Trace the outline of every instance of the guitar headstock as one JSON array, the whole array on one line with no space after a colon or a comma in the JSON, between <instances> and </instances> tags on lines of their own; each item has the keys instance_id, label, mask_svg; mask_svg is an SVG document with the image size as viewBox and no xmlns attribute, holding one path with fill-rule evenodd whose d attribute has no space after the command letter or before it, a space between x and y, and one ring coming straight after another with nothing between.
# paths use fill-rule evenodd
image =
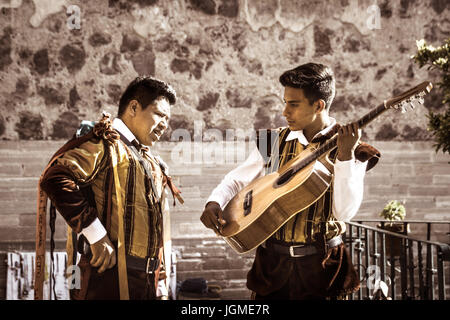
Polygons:
<instances>
[{"instance_id":1,"label":"guitar headstock","mask_svg":"<svg viewBox=\"0 0 450 320\"><path fill-rule=\"evenodd\" d=\"M408 105L413 110L415 106L414 103L423 104L424 102L424 96L428 94L432 90L433 86L431 82L425 81L411 89L402 93L402 94L396 96L384 102L384 105L386 109L390 108L397 109L401 108L403 114L405 111L406 113Z\"/></svg>"}]
</instances>

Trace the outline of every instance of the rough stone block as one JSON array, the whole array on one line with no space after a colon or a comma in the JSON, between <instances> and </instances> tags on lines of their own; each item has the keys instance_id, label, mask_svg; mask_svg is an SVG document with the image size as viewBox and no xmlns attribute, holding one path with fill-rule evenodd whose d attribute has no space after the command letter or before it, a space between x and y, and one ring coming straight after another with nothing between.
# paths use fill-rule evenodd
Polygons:
<instances>
[{"instance_id":1,"label":"rough stone block","mask_svg":"<svg viewBox=\"0 0 450 320\"><path fill-rule=\"evenodd\" d=\"M433 184L437 185L441 184L445 185L449 185L450 183L450 174L445 175L445 174L441 175L434 175L433 178Z\"/></svg>"},{"instance_id":2,"label":"rough stone block","mask_svg":"<svg viewBox=\"0 0 450 320\"><path fill-rule=\"evenodd\" d=\"M177 270L180 271L200 270L204 270L201 268L202 264L202 260L198 259L184 259L182 260L177 262Z\"/></svg>"},{"instance_id":3,"label":"rough stone block","mask_svg":"<svg viewBox=\"0 0 450 320\"><path fill-rule=\"evenodd\" d=\"M414 165L414 173L417 175L446 175L450 174L450 169L448 164L442 163L436 163L432 165L430 164L420 164L420 163Z\"/></svg>"},{"instance_id":4,"label":"rough stone block","mask_svg":"<svg viewBox=\"0 0 450 320\"><path fill-rule=\"evenodd\" d=\"M371 186L373 185L369 186L369 191L368 193L372 195L385 196L389 196L387 195L394 196L407 196L408 194L408 189L411 188L407 185L396 185L376 186Z\"/></svg>"},{"instance_id":5,"label":"rough stone block","mask_svg":"<svg viewBox=\"0 0 450 320\"><path fill-rule=\"evenodd\" d=\"M230 289L226 289L222 290L221 295L221 299L224 300L250 300L252 292L246 288L232 288Z\"/></svg>"},{"instance_id":6,"label":"rough stone block","mask_svg":"<svg viewBox=\"0 0 450 320\"><path fill-rule=\"evenodd\" d=\"M19 164L15 163L1 163L0 166L0 176L4 177L5 176L10 176L15 177L22 176L23 170L23 169Z\"/></svg>"},{"instance_id":7,"label":"rough stone block","mask_svg":"<svg viewBox=\"0 0 450 320\"><path fill-rule=\"evenodd\" d=\"M395 176L409 176L414 173L413 168L415 167L411 164L390 163L386 163L382 159L377 166L373 169L368 172L367 171L367 176L373 176L388 175L391 181Z\"/></svg>"},{"instance_id":8,"label":"rough stone block","mask_svg":"<svg viewBox=\"0 0 450 320\"><path fill-rule=\"evenodd\" d=\"M240 269L244 267L244 263L241 258L240 260L234 259L232 260L228 259L208 258L204 261L203 265L203 269L206 270L227 270Z\"/></svg>"},{"instance_id":9,"label":"rough stone block","mask_svg":"<svg viewBox=\"0 0 450 320\"><path fill-rule=\"evenodd\" d=\"M447 187L422 186L424 187L411 187L410 186L409 191L412 196L450 196L450 189Z\"/></svg>"},{"instance_id":10,"label":"rough stone block","mask_svg":"<svg viewBox=\"0 0 450 320\"><path fill-rule=\"evenodd\" d=\"M31 241L35 239L35 227L8 227L0 226L0 242L13 241Z\"/></svg>"}]
</instances>

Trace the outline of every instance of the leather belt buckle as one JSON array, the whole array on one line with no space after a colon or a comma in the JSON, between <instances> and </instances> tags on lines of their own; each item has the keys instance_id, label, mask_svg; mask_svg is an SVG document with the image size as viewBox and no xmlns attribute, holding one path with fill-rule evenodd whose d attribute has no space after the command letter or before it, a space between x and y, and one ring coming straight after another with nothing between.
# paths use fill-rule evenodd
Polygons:
<instances>
[{"instance_id":1,"label":"leather belt buckle","mask_svg":"<svg viewBox=\"0 0 450 320\"><path fill-rule=\"evenodd\" d=\"M306 246L304 245L293 245L289 247L289 252L291 257L303 257L306 255L304 254L295 254L294 249L297 248L302 248Z\"/></svg>"},{"instance_id":2,"label":"leather belt buckle","mask_svg":"<svg viewBox=\"0 0 450 320\"><path fill-rule=\"evenodd\" d=\"M157 269L159 265L159 260L160 259L152 257L154 258L148 258L147 261L146 268L145 270L147 274L153 274Z\"/></svg>"}]
</instances>

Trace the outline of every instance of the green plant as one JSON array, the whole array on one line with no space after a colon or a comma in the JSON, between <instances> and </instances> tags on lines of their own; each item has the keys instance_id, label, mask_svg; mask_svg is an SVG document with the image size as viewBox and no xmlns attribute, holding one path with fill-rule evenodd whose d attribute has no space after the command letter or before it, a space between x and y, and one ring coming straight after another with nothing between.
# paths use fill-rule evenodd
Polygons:
<instances>
[{"instance_id":1,"label":"green plant","mask_svg":"<svg viewBox=\"0 0 450 320\"><path fill-rule=\"evenodd\" d=\"M400 203L400 202L396 200L392 200L386 205L380 214L380 217L382 217L392 222L393 221L403 221L406 215L406 211L404 205Z\"/></svg>"},{"instance_id":2,"label":"green plant","mask_svg":"<svg viewBox=\"0 0 450 320\"><path fill-rule=\"evenodd\" d=\"M418 51L416 55L412 56L415 62L418 63L420 68L428 64L428 69L437 69L441 71L442 75L442 80L437 84L443 95L443 104L447 104L447 109L441 114L430 111L427 116L429 120L427 129L433 134L435 140L435 144L434 146L437 153L441 148L444 153L446 152L450 154L450 75L449 71L450 59L450 38L445 40L443 45L436 48L431 45L427 45L423 39L416 42Z\"/></svg>"}]
</instances>

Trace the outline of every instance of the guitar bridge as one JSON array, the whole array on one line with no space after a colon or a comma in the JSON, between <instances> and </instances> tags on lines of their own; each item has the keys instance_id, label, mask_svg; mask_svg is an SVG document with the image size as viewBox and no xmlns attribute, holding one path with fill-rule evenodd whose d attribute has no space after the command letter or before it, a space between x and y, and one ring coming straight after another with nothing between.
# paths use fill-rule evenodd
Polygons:
<instances>
[{"instance_id":1,"label":"guitar bridge","mask_svg":"<svg viewBox=\"0 0 450 320\"><path fill-rule=\"evenodd\" d=\"M252 204L252 196L253 190L250 190L245 196L243 206L244 212L244 216L247 216L249 213L250 215Z\"/></svg>"}]
</instances>

